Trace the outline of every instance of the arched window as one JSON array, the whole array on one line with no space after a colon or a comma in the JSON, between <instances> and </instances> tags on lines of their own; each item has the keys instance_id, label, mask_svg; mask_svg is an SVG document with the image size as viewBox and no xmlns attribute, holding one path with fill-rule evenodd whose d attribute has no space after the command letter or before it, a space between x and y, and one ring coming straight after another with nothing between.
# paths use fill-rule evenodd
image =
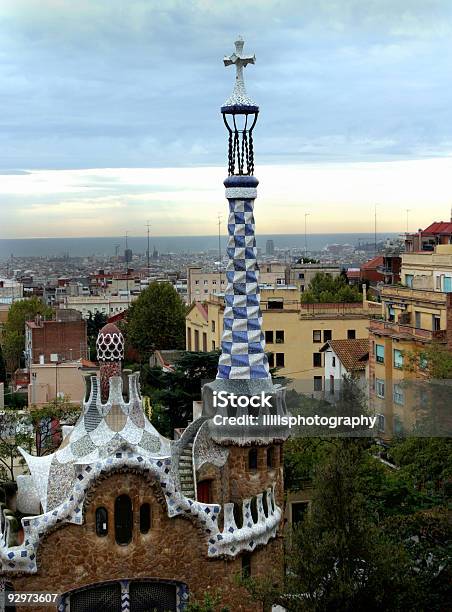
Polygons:
<instances>
[{"instance_id":1,"label":"arched window","mask_svg":"<svg viewBox=\"0 0 452 612\"><path fill-rule=\"evenodd\" d=\"M254 523L257 523L258 521L258 515L257 502L257 498L255 497L253 497L251 501L250 507L251 513L252 518Z\"/></svg>"},{"instance_id":2,"label":"arched window","mask_svg":"<svg viewBox=\"0 0 452 612\"><path fill-rule=\"evenodd\" d=\"M266 517L270 516L269 515L268 505L267 498L267 491L264 491L263 494L262 498L263 510Z\"/></svg>"},{"instance_id":3,"label":"arched window","mask_svg":"<svg viewBox=\"0 0 452 612\"><path fill-rule=\"evenodd\" d=\"M151 527L151 523L152 519L151 514L151 507L149 503L143 503L140 507L140 533L144 534L148 533Z\"/></svg>"},{"instance_id":4,"label":"arched window","mask_svg":"<svg viewBox=\"0 0 452 612\"><path fill-rule=\"evenodd\" d=\"M115 538L117 543L121 545L125 545L129 544L132 538L133 520L133 516L132 503L130 497L124 494L117 497L115 501Z\"/></svg>"},{"instance_id":5,"label":"arched window","mask_svg":"<svg viewBox=\"0 0 452 612\"><path fill-rule=\"evenodd\" d=\"M257 470L258 466L258 453L257 448L254 447L249 450L248 457L248 469L251 470Z\"/></svg>"},{"instance_id":6,"label":"arched window","mask_svg":"<svg viewBox=\"0 0 452 612\"><path fill-rule=\"evenodd\" d=\"M96 532L97 536L102 537L106 536L108 533L108 510L104 507L100 507L96 509L95 518Z\"/></svg>"},{"instance_id":7,"label":"arched window","mask_svg":"<svg viewBox=\"0 0 452 612\"><path fill-rule=\"evenodd\" d=\"M201 480L203 481L198 481L197 486L197 501L203 503L208 504L212 504L212 480Z\"/></svg>"},{"instance_id":8,"label":"arched window","mask_svg":"<svg viewBox=\"0 0 452 612\"><path fill-rule=\"evenodd\" d=\"M242 507L238 503L234 502L233 508L233 512L234 520L236 525L238 529L242 528L243 524L243 518Z\"/></svg>"},{"instance_id":9,"label":"arched window","mask_svg":"<svg viewBox=\"0 0 452 612\"><path fill-rule=\"evenodd\" d=\"M274 468L275 462L275 457L274 448L275 447L271 446L267 448L267 468Z\"/></svg>"}]
</instances>

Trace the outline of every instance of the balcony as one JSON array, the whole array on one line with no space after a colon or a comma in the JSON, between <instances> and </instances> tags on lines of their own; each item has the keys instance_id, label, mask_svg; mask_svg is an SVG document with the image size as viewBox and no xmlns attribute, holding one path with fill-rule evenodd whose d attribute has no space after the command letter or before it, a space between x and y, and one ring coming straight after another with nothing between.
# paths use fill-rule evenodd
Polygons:
<instances>
[{"instance_id":1,"label":"balcony","mask_svg":"<svg viewBox=\"0 0 452 612\"><path fill-rule=\"evenodd\" d=\"M382 302L386 302L390 301L420 304L427 304L441 307L446 305L447 299L447 294L442 292L434 291L430 289L420 289L395 285L388 285L381 288L381 298Z\"/></svg>"},{"instance_id":2,"label":"balcony","mask_svg":"<svg viewBox=\"0 0 452 612\"><path fill-rule=\"evenodd\" d=\"M377 265L376 267L376 271L384 275L394 275L398 273L393 270L393 269L383 265Z\"/></svg>"},{"instance_id":3,"label":"balcony","mask_svg":"<svg viewBox=\"0 0 452 612\"><path fill-rule=\"evenodd\" d=\"M373 319L375 320L370 320L369 329L371 333L388 336L395 336L401 338L424 341L430 341L446 342L446 330L429 330L393 322Z\"/></svg>"}]
</instances>

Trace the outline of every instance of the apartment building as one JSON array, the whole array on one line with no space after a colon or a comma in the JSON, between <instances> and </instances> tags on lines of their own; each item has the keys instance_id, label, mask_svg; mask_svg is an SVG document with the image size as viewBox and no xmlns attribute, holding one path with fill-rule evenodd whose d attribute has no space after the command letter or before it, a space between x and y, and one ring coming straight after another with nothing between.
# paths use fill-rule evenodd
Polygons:
<instances>
[{"instance_id":1,"label":"apartment building","mask_svg":"<svg viewBox=\"0 0 452 612\"><path fill-rule=\"evenodd\" d=\"M320 390L324 389L324 354L321 350L325 343L334 339L368 339L369 318L381 314L381 305L368 302L353 304L300 304L298 288L290 285L261 289L261 305L266 346L271 367L278 367L281 374L299 382L306 381L311 389ZM194 302L186 315L186 349L193 351L208 351L220 348L223 325L224 301L222 297L212 296L203 303Z\"/></svg>"},{"instance_id":2,"label":"apartment building","mask_svg":"<svg viewBox=\"0 0 452 612\"><path fill-rule=\"evenodd\" d=\"M24 289L23 284L19 282L14 279L4 279L0 278L0 304L11 304L18 300L22 299L24 295Z\"/></svg>"},{"instance_id":3,"label":"apartment building","mask_svg":"<svg viewBox=\"0 0 452 612\"><path fill-rule=\"evenodd\" d=\"M426 289L416 289L409 287L389 286L382 288L381 293L383 308L383 319L370 321L369 332L370 345L369 362L370 397L372 405L376 412L381 415L380 436L389 438L414 424L416 416L415 412L418 405L418 398L414 395L415 388L408 382L417 379L425 379L427 366L423 352L425 347L435 342L452 348L452 294Z\"/></svg>"},{"instance_id":4,"label":"apartment building","mask_svg":"<svg viewBox=\"0 0 452 612\"><path fill-rule=\"evenodd\" d=\"M83 359L87 359L87 325L80 312L72 310L56 311L55 320L44 320L39 314L34 320L25 322L25 352L27 367L30 368L31 364L36 363L44 364L54 362Z\"/></svg>"},{"instance_id":5,"label":"apartment building","mask_svg":"<svg viewBox=\"0 0 452 612\"><path fill-rule=\"evenodd\" d=\"M137 295L149 285L149 279L144 274L130 270L126 273L105 273L101 270L96 274L91 276L90 281L90 285L92 293L109 297L119 296L122 297L127 297L127 295Z\"/></svg>"},{"instance_id":6,"label":"apartment building","mask_svg":"<svg viewBox=\"0 0 452 612\"><path fill-rule=\"evenodd\" d=\"M30 383L28 386L28 405L30 408L43 406L58 398L60 399L64 398L74 404L78 404L85 391L85 376L97 373L98 367L96 364L84 359L80 359L75 361L66 361L62 363L55 362L42 364L38 363L32 364L30 368Z\"/></svg>"},{"instance_id":7,"label":"apartment building","mask_svg":"<svg viewBox=\"0 0 452 612\"><path fill-rule=\"evenodd\" d=\"M309 263L297 263L291 265L288 271L287 283L296 286L300 293L307 290L314 276L319 273L326 273L334 278L340 275L341 271L341 266L337 265L324 264L316 263L317 264Z\"/></svg>"},{"instance_id":8,"label":"apartment building","mask_svg":"<svg viewBox=\"0 0 452 612\"><path fill-rule=\"evenodd\" d=\"M84 319L88 318L90 313L94 314L98 312L104 314L108 317L114 316L127 310L132 302L138 298L137 294L123 297L121 296L82 296L66 297L63 302L59 305L59 309L71 309L79 311Z\"/></svg>"},{"instance_id":9,"label":"apartment building","mask_svg":"<svg viewBox=\"0 0 452 612\"><path fill-rule=\"evenodd\" d=\"M204 301L214 294L223 293L226 287L226 275L225 271L206 271L199 267L189 267L187 270L187 303L190 304L194 301ZM264 263L260 265L259 281L261 285L286 285L286 268L285 264L276 262L274 263Z\"/></svg>"},{"instance_id":10,"label":"apartment building","mask_svg":"<svg viewBox=\"0 0 452 612\"><path fill-rule=\"evenodd\" d=\"M408 287L415 289L422 289L443 292L452 292L452 244L439 244L433 247L433 251L422 251L406 253L402 255L402 283Z\"/></svg>"},{"instance_id":11,"label":"apartment building","mask_svg":"<svg viewBox=\"0 0 452 612\"><path fill-rule=\"evenodd\" d=\"M445 222L434 222L423 230L419 229L416 233L407 233L405 236L405 253L418 252L433 251L436 245L447 245L452 244L452 218L451 221Z\"/></svg>"}]
</instances>

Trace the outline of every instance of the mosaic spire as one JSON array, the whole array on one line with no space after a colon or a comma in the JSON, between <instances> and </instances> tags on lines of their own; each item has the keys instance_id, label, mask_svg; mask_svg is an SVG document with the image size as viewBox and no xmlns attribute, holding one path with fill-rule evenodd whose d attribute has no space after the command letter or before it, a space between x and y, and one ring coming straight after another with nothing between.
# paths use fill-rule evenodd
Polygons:
<instances>
[{"instance_id":1,"label":"mosaic spire","mask_svg":"<svg viewBox=\"0 0 452 612\"><path fill-rule=\"evenodd\" d=\"M236 52L224 61L225 65L235 64L237 69L236 83L233 94L226 104L221 110L225 124L229 132L229 156L228 177L224 182L226 189L226 197L229 203L227 285L225 292L225 305L223 331L217 379L270 379L268 362L265 352L265 345L260 306L259 273L255 235L254 203L257 193L258 180L253 176L254 166L252 139L252 130L256 122L259 109L248 97L244 88L243 69L248 63L254 64L255 56L243 55L243 40L239 39L236 43Z\"/></svg>"}]
</instances>

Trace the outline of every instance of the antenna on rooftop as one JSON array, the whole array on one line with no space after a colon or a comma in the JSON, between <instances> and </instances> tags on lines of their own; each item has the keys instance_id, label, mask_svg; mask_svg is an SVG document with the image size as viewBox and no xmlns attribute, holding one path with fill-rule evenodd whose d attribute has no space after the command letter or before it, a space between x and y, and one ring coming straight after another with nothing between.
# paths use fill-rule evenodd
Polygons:
<instances>
[{"instance_id":1,"label":"antenna on rooftop","mask_svg":"<svg viewBox=\"0 0 452 612\"><path fill-rule=\"evenodd\" d=\"M147 264L148 276L148 280L150 277L150 225L148 220L146 225L147 229Z\"/></svg>"}]
</instances>

